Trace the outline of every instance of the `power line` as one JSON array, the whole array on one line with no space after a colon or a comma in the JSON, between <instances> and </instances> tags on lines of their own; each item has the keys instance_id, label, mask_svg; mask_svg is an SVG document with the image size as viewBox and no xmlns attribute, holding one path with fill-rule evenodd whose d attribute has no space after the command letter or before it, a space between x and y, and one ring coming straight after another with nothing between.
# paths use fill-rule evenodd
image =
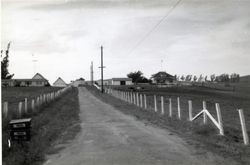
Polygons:
<instances>
[{"instance_id":1,"label":"power line","mask_svg":"<svg viewBox=\"0 0 250 165\"><path fill-rule=\"evenodd\" d=\"M139 41L129 52L128 55L132 54L136 48L140 46L147 38L152 32L156 30L159 25L165 20L166 20L166 19L171 13L180 3L182 0L178 0L166 14L166 15L161 18L163 19L160 19L154 27L148 31L144 37L140 40Z\"/></svg>"}]
</instances>

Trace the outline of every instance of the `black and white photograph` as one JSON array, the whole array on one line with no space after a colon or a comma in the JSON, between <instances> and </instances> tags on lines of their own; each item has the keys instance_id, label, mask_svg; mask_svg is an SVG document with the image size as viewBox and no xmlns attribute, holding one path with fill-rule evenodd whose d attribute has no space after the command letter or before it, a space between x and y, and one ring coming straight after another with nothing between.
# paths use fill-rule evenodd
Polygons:
<instances>
[{"instance_id":1,"label":"black and white photograph","mask_svg":"<svg viewBox=\"0 0 250 165\"><path fill-rule=\"evenodd\" d=\"M0 159L1 165L250 165L250 146L249 142L250 130L250 0L0 0L0 34L1 68Z\"/></svg>"}]
</instances>

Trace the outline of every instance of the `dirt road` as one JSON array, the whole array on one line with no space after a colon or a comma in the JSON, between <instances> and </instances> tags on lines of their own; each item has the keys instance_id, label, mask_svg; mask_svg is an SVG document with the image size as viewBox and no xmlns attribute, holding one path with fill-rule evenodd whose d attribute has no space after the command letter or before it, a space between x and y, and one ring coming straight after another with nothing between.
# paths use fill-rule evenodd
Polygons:
<instances>
[{"instance_id":1,"label":"dirt road","mask_svg":"<svg viewBox=\"0 0 250 165\"><path fill-rule=\"evenodd\" d=\"M45 165L131 165L169 165L202 165L229 164L229 162L208 152L197 153L194 148L185 143L185 141L168 131L146 125L142 122L136 121L133 117L127 116L116 110L111 106L102 102L95 97L82 86L79 90L80 111L81 125L82 129L74 140L64 146L66 147L54 155L49 155ZM230 164L234 164L232 161Z\"/></svg>"}]
</instances>

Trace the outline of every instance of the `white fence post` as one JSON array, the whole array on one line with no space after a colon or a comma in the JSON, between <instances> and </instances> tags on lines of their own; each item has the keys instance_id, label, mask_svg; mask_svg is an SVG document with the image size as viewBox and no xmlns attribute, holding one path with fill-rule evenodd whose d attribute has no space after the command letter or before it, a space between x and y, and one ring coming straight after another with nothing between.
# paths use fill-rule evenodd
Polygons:
<instances>
[{"instance_id":1,"label":"white fence post","mask_svg":"<svg viewBox=\"0 0 250 165\"><path fill-rule=\"evenodd\" d=\"M220 135L224 135L224 131L223 126L221 112L220 107L218 103L214 104L216 105L216 109L217 115L218 123L220 127L219 129L220 131Z\"/></svg>"},{"instance_id":2,"label":"white fence post","mask_svg":"<svg viewBox=\"0 0 250 165\"><path fill-rule=\"evenodd\" d=\"M155 112L159 111L157 109L157 99L155 94L154 97L154 108Z\"/></svg>"},{"instance_id":3,"label":"white fence post","mask_svg":"<svg viewBox=\"0 0 250 165\"><path fill-rule=\"evenodd\" d=\"M24 105L24 110L27 115L28 112L28 100L29 99L25 98Z\"/></svg>"},{"instance_id":4,"label":"white fence post","mask_svg":"<svg viewBox=\"0 0 250 165\"><path fill-rule=\"evenodd\" d=\"M180 103L180 99L181 98L177 97L177 104L178 114L178 118L181 119L181 114Z\"/></svg>"},{"instance_id":5,"label":"white fence post","mask_svg":"<svg viewBox=\"0 0 250 165\"><path fill-rule=\"evenodd\" d=\"M243 109L238 109L240 119L242 131L244 143L245 145L249 145L249 138L247 132L245 121L244 112L243 114Z\"/></svg>"},{"instance_id":6,"label":"white fence post","mask_svg":"<svg viewBox=\"0 0 250 165\"><path fill-rule=\"evenodd\" d=\"M188 101L189 109L189 121L192 121L192 101L190 100Z\"/></svg>"},{"instance_id":7,"label":"white fence post","mask_svg":"<svg viewBox=\"0 0 250 165\"><path fill-rule=\"evenodd\" d=\"M203 123L206 124L207 124L207 115L204 111L203 116ZM203 101L203 110L207 110L206 103L206 101Z\"/></svg>"},{"instance_id":8,"label":"white fence post","mask_svg":"<svg viewBox=\"0 0 250 165\"><path fill-rule=\"evenodd\" d=\"M35 103L34 99L32 99L31 104L31 108L33 113L35 109Z\"/></svg>"},{"instance_id":9,"label":"white fence post","mask_svg":"<svg viewBox=\"0 0 250 165\"><path fill-rule=\"evenodd\" d=\"M140 107L143 108L143 98L141 93L140 96Z\"/></svg>"},{"instance_id":10,"label":"white fence post","mask_svg":"<svg viewBox=\"0 0 250 165\"><path fill-rule=\"evenodd\" d=\"M133 93L134 99L134 103L136 106L136 95L137 94Z\"/></svg>"},{"instance_id":11,"label":"white fence post","mask_svg":"<svg viewBox=\"0 0 250 165\"><path fill-rule=\"evenodd\" d=\"M140 106L139 101L139 95L140 94L136 93L136 98L137 106Z\"/></svg>"},{"instance_id":12,"label":"white fence post","mask_svg":"<svg viewBox=\"0 0 250 165\"><path fill-rule=\"evenodd\" d=\"M18 107L18 117L21 118L22 116L22 102L19 102Z\"/></svg>"},{"instance_id":13,"label":"white fence post","mask_svg":"<svg viewBox=\"0 0 250 165\"><path fill-rule=\"evenodd\" d=\"M36 102L38 108L40 105L39 97L37 97Z\"/></svg>"},{"instance_id":14,"label":"white fence post","mask_svg":"<svg viewBox=\"0 0 250 165\"><path fill-rule=\"evenodd\" d=\"M144 108L147 109L147 101L146 94L144 94Z\"/></svg>"},{"instance_id":15,"label":"white fence post","mask_svg":"<svg viewBox=\"0 0 250 165\"><path fill-rule=\"evenodd\" d=\"M8 102L4 102L3 107L3 113L5 118L9 117L8 116Z\"/></svg>"},{"instance_id":16,"label":"white fence post","mask_svg":"<svg viewBox=\"0 0 250 165\"><path fill-rule=\"evenodd\" d=\"M169 116L172 117L172 102L170 97L169 100Z\"/></svg>"},{"instance_id":17,"label":"white fence post","mask_svg":"<svg viewBox=\"0 0 250 165\"><path fill-rule=\"evenodd\" d=\"M164 98L165 97L161 96L161 114L164 115Z\"/></svg>"},{"instance_id":18,"label":"white fence post","mask_svg":"<svg viewBox=\"0 0 250 165\"><path fill-rule=\"evenodd\" d=\"M131 92L130 95L130 103L133 104L133 92Z\"/></svg>"}]
</instances>

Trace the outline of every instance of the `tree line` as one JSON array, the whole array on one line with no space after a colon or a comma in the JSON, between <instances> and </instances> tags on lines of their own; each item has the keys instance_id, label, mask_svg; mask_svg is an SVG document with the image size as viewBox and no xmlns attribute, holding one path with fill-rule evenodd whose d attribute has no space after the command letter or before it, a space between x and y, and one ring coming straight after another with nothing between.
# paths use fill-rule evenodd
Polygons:
<instances>
[{"instance_id":1,"label":"tree line","mask_svg":"<svg viewBox=\"0 0 250 165\"><path fill-rule=\"evenodd\" d=\"M198 76L189 74L190 75L186 75L176 76L178 75L173 76L173 78L175 81L179 81L196 82L234 82L239 82L240 80L240 75L236 73L228 74L224 73L224 74L217 75L213 74L209 76L203 76L202 74ZM127 77L132 79L132 82L136 84L139 83L152 83L152 79L159 79L162 77L156 77L157 75L157 73L152 75L150 78L145 77L141 71L139 70L137 71L131 72L127 74ZM165 78L167 77L163 77L161 78Z\"/></svg>"}]
</instances>

